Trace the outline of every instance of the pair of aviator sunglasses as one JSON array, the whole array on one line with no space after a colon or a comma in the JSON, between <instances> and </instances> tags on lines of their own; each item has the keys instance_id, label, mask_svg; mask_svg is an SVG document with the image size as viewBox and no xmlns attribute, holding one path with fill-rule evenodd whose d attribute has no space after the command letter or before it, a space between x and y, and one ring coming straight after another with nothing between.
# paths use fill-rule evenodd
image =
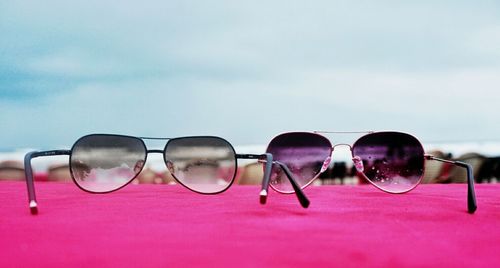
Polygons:
<instances>
[{"instance_id":1,"label":"pair of aviator sunglasses","mask_svg":"<svg viewBox=\"0 0 500 268\"><path fill-rule=\"evenodd\" d=\"M310 203L288 168L281 163L274 161L272 154L237 154L233 146L223 138L212 136L200 136L173 138L153 138L103 134L91 134L78 139L70 150L35 151L26 154L24 161L30 210L32 214L38 214L38 207L36 199L32 167L31 162L33 158L60 155L69 155L69 164L71 176L75 184L84 191L91 193L110 193L122 188L134 180L144 168L149 153L161 153L168 170L178 183L192 191L202 194L216 194L224 192L233 184L237 171L237 159L255 159L265 164L264 169L264 175L260 197L260 202L265 205L267 198L267 189L273 164L284 172L303 207L307 207ZM166 140L167 142L163 150L148 150L143 140Z\"/></svg>"},{"instance_id":2,"label":"pair of aviator sunglasses","mask_svg":"<svg viewBox=\"0 0 500 268\"><path fill-rule=\"evenodd\" d=\"M425 171L425 160L434 160L448 163L465 168L467 172L468 196L468 213L474 213L477 208L474 187L474 182L472 166L463 162L441 159L425 153L422 145L418 139L409 134L391 131L375 132L338 132L319 131L315 132L293 132L281 134L272 139L267 148L266 153L272 154L274 160L286 165L299 185L303 189L312 183L322 172L326 171L330 164L333 151L338 146L347 146L351 149L353 163L358 175L382 191L395 194L408 192L415 188L421 181ZM279 193L293 193L293 188L285 179L286 173L273 167L269 185ZM329 139L319 133L365 133L353 145L345 144L332 145Z\"/></svg>"}]
</instances>

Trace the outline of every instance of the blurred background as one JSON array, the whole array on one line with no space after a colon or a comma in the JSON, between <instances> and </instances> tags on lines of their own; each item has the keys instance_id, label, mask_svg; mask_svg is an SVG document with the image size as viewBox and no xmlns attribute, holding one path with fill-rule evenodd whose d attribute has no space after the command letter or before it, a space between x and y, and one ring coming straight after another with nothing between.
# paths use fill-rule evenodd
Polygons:
<instances>
[{"instance_id":1,"label":"blurred background","mask_svg":"<svg viewBox=\"0 0 500 268\"><path fill-rule=\"evenodd\" d=\"M8 1L0 0L0 178L24 179L21 160L25 152L34 149L68 149L79 137L91 133L113 133L139 136L170 137L193 135L216 135L226 138L242 153L263 153L267 143L278 133L296 130L397 130L411 133L420 139L426 150L448 159L460 159L474 164L477 181L495 183L500 176L500 130L498 106L500 101L500 4L496 1L420 1L412 3L396 1L253 1L246 3L234 1L50 1ZM347 152L335 152L334 163L319 181L326 184L357 183ZM67 157L55 157L33 161L38 180L68 180ZM431 182L454 182L463 179L450 166L428 164L425 180ZM141 177L142 182L168 183L172 181L160 159L151 159ZM249 162L241 162L240 183L259 177L250 169L261 170ZM332 143L353 143L358 137L351 135L330 135ZM147 144L152 148L163 148L164 144Z\"/></svg>"}]
</instances>

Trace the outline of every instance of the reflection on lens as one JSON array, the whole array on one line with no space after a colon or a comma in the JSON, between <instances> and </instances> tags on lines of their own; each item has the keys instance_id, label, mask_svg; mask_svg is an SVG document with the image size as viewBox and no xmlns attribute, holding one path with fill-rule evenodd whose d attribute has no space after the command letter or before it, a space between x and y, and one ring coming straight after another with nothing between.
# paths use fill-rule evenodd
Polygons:
<instances>
[{"instance_id":1,"label":"reflection on lens","mask_svg":"<svg viewBox=\"0 0 500 268\"><path fill-rule=\"evenodd\" d=\"M401 193L409 191L418 185L424 172L424 151L422 146L416 138L408 134L396 132L380 132L367 135L359 139L353 146L353 156L361 158L363 165L363 174L372 184L385 191L393 193Z\"/></svg>"},{"instance_id":2,"label":"reflection on lens","mask_svg":"<svg viewBox=\"0 0 500 268\"><path fill-rule=\"evenodd\" d=\"M146 158L146 148L142 140L132 137L113 135L90 135L82 138L75 143L72 149L72 153L70 163L72 177L79 186L85 190L92 192L101 193L115 190L125 185L135 178L141 171L144 165Z\"/></svg>"},{"instance_id":3,"label":"reflection on lens","mask_svg":"<svg viewBox=\"0 0 500 268\"><path fill-rule=\"evenodd\" d=\"M167 143L164 156L167 167L174 177L182 184L194 191L208 194L221 192L227 189L233 182L236 172L236 163L235 152L232 146L226 140L216 137L186 137L171 140Z\"/></svg>"},{"instance_id":4,"label":"reflection on lens","mask_svg":"<svg viewBox=\"0 0 500 268\"><path fill-rule=\"evenodd\" d=\"M287 165L292 172L299 186L303 188L312 182L320 173L323 167L328 165L332 147L330 141L324 137L318 134L303 132L289 133L282 134L274 138L269 144L266 152L272 154L274 160L279 161ZM280 192L284 192L289 193L293 192L293 188L283 171L276 166L273 166L271 178L271 187Z\"/></svg>"}]
</instances>

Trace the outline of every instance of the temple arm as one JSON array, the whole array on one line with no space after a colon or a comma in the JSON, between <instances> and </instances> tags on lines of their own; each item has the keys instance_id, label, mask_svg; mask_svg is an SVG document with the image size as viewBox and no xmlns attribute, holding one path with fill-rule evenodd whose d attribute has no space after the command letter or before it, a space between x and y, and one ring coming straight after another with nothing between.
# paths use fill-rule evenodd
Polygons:
<instances>
[{"instance_id":1,"label":"temple arm","mask_svg":"<svg viewBox=\"0 0 500 268\"><path fill-rule=\"evenodd\" d=\"M425 155L425 159L428 160L434 160L438 161L455 165L461 167L465 168L467 172L468 196L467 203L468 201L468 212L472 214L473 213L477 210L477 203L475 195L474 182L474 178L473 169L471 165L463 162L447 160L435 157L431 155Z\"/></svg>"},{"instance_id":2,"label":"temple arm","mask_svg":"<svg viewBox=\"0 0 500 268\"><path fill-rule=\"evenodd\" d=\"M42 151L40 152L36 151L30 152L25 155L24 162L25 174L28 192L29 205L31 214L35 215L38 214L38 211L35 191L34 182L33 169L32 171L31 160L34 158L45 156L66 155L70 155L72 151L68 150L53 150L51 151Z\"/></svg>"},{"instance_id":3,"label":"temple arm","mask_svg":"<svg viewBox=\"0 0 500 268\"><path fill-rule=\"evenodd\" d=\"M285 172L286 176L293 187L295 191L297 197L302 206L305 208L309 207L310 202L302 190L298 185L292 174L286 165L277 161L273 161L273 156L269 153L260 155L246 154L238 154L236 158L247 159L257 159L265 163L264 174L260 195L260 203L265 205L267 198L270 181L272 166L277 165Z\"/></svg>"},{"instance_id":4,"label":"temple arm","mask_svg":"<svg viewBox=\"0 0 500 268\"><path fill-rule=\"evenodd\" d=\"M292 173L287 166L287 165L278 161L276 161L272 162L280 166L283 171L284 171L286 176L289 180L299 201L304 208L306 208L309 206L310 202L306 196L305 195L301 188L293 177Z\"/></svg>"}]
</instances>

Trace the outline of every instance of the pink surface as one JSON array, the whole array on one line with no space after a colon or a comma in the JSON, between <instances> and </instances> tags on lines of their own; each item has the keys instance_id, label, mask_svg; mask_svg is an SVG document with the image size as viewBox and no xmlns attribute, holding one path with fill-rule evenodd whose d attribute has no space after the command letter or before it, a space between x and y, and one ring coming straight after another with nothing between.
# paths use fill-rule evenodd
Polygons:
<instances>
[{"instance_id":1,"label":"pink surface","mask_svg":"<svg viewBox=\"0 0 500 268\"><path fill-rule=\"evenodd\" d=\"M473 215L466 213L466 185L422 185L410 193L398 195L384 193L370 186L332 186L307 188L306 193L312 202L309 209L300 208L295 196L271 193L267 206L258 204L258 186L234 186L223 194L214 196L199 195L179 186L153 185L130 185L115 193L102 195L89 194L81 191L75 185L40 182L36 183L40 214L36 216L29 215L25 183L19 182L0 182L0 200L2 211L0 219L0 267L53 267L104 266L111 267L168 266L186 267L199 266L217 267L224 266L239 267L274 266L408 266L499 267L500 263L500 185L477 185L478 211Z\"/></svg>"}]
</instances>

